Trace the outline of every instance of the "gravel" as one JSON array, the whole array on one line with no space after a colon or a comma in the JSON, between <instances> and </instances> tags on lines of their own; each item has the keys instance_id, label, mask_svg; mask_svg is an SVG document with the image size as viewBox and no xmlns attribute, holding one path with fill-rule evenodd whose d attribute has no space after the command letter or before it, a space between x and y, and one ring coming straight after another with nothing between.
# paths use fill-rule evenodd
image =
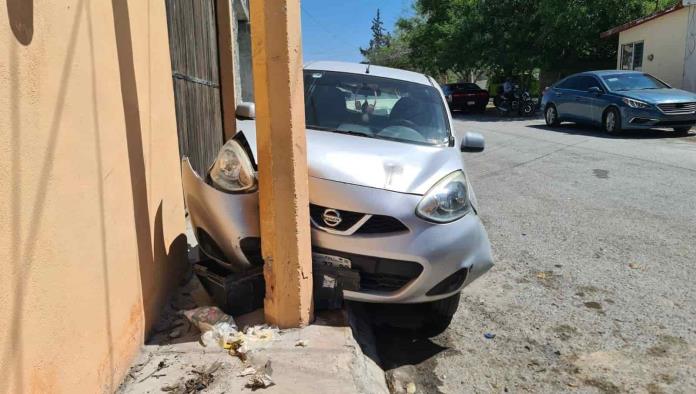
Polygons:
<instances>
[{"instance_id":1,"label":"gravel","mask_svg":"<svg viewBox=\"0 0 696 394\"><path fill-rule=\"evenodd\" d=\"M462 116L455 123L456 132L474 131L484 134L487 144L485 153L465 155L467 167L492 244L496 267L464 291L459 310L446 333L416 345L417 354L410 353L408 338L377 333L383 366L388 370L414 365L418 392L603 392L696 392L696 290L696 135L678 138L669 132L655 131L625 133L613 138L590 128L570 125L553 130L546 128L540 119L507 120L486 116Z\"/></svg>"}]
</instances>

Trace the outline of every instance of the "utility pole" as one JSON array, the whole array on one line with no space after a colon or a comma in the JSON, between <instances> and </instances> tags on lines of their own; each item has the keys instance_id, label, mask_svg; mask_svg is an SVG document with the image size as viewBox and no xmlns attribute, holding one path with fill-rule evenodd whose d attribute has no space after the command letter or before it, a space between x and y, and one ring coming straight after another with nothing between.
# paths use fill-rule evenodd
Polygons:
<instances>
[{"instance_id":1,"label":"utility pole","mask_svg":"<svg viewBox=\"0 0 696 394\"><path fill-rule=\"evenodd\" d=\"M253 72L256 109L257 146L259 159L259 189L260 221L266 295L264 303L266 321L282 328L305 326L313 319L312 294L312 272L308 201L308 173L307 168L300 16L300 0L255 0L250 4Z\"/></svg>"}]
</instances>

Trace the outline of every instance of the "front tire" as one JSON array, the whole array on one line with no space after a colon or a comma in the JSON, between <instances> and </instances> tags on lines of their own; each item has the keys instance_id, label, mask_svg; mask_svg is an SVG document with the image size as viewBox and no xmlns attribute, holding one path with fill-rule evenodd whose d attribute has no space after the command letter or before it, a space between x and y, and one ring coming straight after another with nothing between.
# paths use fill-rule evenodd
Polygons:
<instances>
[{"instance_id":1,"label":"front tire","mask_svg":"<svg viewBox=\"0 0 696 394\"><path fill-rule=\"evenodd\" d=\"M621 116L618 109L612 107L607 110L604 115L603 120L603 129L606 133L610 134L614 134L619 133L622 129Z\"/></svg>"},{"instance_id":2,"label":"front tire","mask_svg":"<svg viewBox=\"0 0 696 394\"><path fill-rule=\"evenodd\" d=\"M551 104L552 105L548 105L545 111L545 119L547 126L552 127L556 127L560 125L560 119L559 119L557 110L555 106Z\"/></svg>"},{"instance_id":3,"label":"front tire","mask_svg":"<svg viewBox=\"0 0 696 394\"><path fill-rule=\"evenodd\" d=\"M683 127L677 127L673 129L675 133L679 134L680 135L688 135L692 127L690 126L685 126Z\"/></svg>"},{"instance_id":4,"label":"front tire","mask_svg":"<svg viewBox=\"0 0 696 394\"><path fill-rule=\"evenodd\" d=\"M426 304L424 304L425 309L423 319L423 324L419 330L419 335L427 337L433 337L438 335L445 331L449 326L458 308L460 300L460 293L459 293L444 299Z\"/></svg>"}]
</instances>

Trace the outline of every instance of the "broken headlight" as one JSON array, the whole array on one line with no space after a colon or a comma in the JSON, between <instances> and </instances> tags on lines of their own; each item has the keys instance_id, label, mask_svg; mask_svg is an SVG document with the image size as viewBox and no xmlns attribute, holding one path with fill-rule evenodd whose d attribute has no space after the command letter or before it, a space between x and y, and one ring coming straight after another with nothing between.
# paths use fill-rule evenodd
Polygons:
<instances>
[{"instance_id":1,"label":"broken headlight","mask_svg":"<svg viewBox=\"0 0 696 394\"><path fill-rule=\"evenodd\" d=\"M434 185L424 196L416 208L416 214L420 217L429 221L440 223L448 223L459 219L469 213L472 208L468 196L467 180L463 171L457 171L448 175Z\"/></svg>"},{"instance_id":2,"label":"broken headlight","mask_svg":"<svg viewBox=\"0 0 696 394\"><path fill-rule=\"evenodd\" d=\"M246 192L255 190L256 186L256 176L250 159L247 153L237 141L233 140L229 140L223 146L219 152L209 174L211 180L216 187L224 191L233 192Z\"/></svg>"}]
</instances>

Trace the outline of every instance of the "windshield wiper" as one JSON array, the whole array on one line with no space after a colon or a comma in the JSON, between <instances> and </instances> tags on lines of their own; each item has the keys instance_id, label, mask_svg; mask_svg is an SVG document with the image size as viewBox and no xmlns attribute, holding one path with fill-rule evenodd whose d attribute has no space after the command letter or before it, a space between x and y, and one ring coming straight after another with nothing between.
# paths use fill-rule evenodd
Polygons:
<instances>
[{"instance_id":1,"label":"windshield wiper","mask_svg":"<svg viewBox=\"0 0 696 394\"><path fill-rule=\"evenodd\" d=\"M341 134L354 135L366 137L370 138L374 137L373 135L365 132L349 130L343 130L327 127L312 125L307 125L307 129L308 128L314 129L322 131L333 132Z\"/></svg>"}]
</instances>

